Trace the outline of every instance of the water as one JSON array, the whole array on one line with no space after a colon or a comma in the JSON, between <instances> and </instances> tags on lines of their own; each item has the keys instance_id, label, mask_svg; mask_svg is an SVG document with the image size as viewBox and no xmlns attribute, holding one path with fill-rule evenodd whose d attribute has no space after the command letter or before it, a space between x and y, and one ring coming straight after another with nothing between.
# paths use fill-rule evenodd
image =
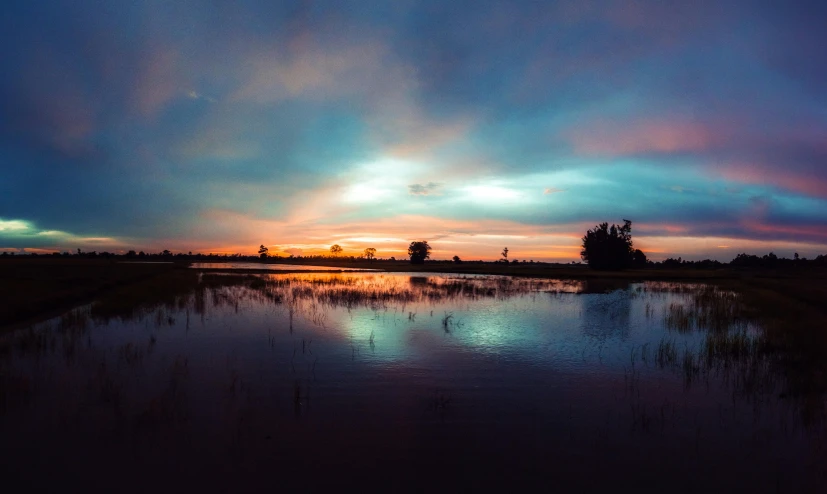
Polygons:
<instances>
[{"instance_id":1,"label":"water","mask_svg":"<svg viewBox=\"0 0 827 494\"><path fill-rule=\"evenodd\" d=\"M358 271L372 271L371 269L329 266L319 266L299 264L279 264L265 263L243 262L199 262L190 264L192 268L201 269L216 269L225 270L229 269L236 270L257 270L280 271L333 271L337 270Z\"/></svg>"},{"instance_id":2,"label":"water","mask_svg":"<svg viewBox=\"0 0 827 494\"><path fill-rule=\"evenodd\" d=\"M785 374L759 352L763 328L741 316L738 295L704 286L653 283L625 284L396 273L321 274L201 275L198 287L173 293L161 304L135 304L127 310L102 304L84 307L35 328L3 336L0 342L2 389L0 400L1 474L13 484L52 490L81 485L87 490L196 490L236 492L266 488L366 488L372 490L466 490L544 486L548 490L634 489L640 492L819 492L824 485L824 429L797 401L785 396Z\"/></svg>"}]
</instances>

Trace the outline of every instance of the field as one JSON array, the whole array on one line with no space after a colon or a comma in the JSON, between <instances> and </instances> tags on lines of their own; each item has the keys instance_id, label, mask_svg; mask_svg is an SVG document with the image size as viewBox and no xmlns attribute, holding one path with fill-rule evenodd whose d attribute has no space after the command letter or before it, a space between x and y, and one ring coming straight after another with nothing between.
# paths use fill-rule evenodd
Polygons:
<instances>
[{"instance_id":1,"label":"field","mask_svg":"<svg viewBox=\"0 0 827 494\"><path fill-rule=\"evenodd\" d=\"M125 263L108 260L64 259L39 258L35 259L0 259L0 298L3 302L0 306L0 328L14 327L60 313L77 305L88 302L115 289L169 275L186 266L173 264L151 263Z\"/></svg>"},{"instance_id":2,"label":"field","mask_svg":"<svg viewBox=\"0 0 827 494\"><path fill-rule=\"evenodd\" d=\"M429 261L423 265L414 265L406 261L329 260L305 261L306 265L329 266L331 270L368 269L391 272L404 272L476 274L579 280L589 280L595 285L644 281L678 281L715 283L731 288L745 290L762 299L774 299L767 309L779 305L797 304L809 313L827 317L827 308L823 302L827 297L827 273L819 271L738 270L730 269L708 270L675 269L671 270L651 269L610 272L590 270L586 265L535 263L506 264L493 262L469 262L458 264L447 261ZM190 262L146 263L106 259L17 258L0 260L0 300L5 301L0 308L0 329L19 326L56 314L75 305L88 302L119 289L134 285L132 290L151 292L164 289L168 284L191 278L191 273L184 273ZM290 259L279 263L299 265L301 261ZM245 269L245 274L257 271Z\"/></svg>"}]
</instances>

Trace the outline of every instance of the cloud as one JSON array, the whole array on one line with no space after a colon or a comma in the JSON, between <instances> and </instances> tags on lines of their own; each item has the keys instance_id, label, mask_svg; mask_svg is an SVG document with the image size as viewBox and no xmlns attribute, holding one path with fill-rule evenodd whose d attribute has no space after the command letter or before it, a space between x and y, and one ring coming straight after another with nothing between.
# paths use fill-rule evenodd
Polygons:
<instances>
[{"instance_id":1,"label":"cloud","mask_svg":"<svg viewBox=\"0 0 827 494\"><path fill-rule=\"evenodd\" d=\"M566 131L564 135L571 142L575 153L587 156L623 156L656 153L667 154L706 150L723 142L727 137L727 130L713 127L698 122L686 121L655 120L636 122L590 122L580 127Z\"/></svg>"},{"instance_id":2,"label":"cloud","mask_svg":"<svg viewBox=\"0 0 827 494\"><path fill-rule=\"evenodd\" d=\"M421 195L419 196L435 195L439 194L439 189L441 188L441 184L433 182L429 182L426 184L412 184L408 186L410 196L411 195Z\"/></svg>"},{"instance_id":3,"label":"cloud","mask_svg":"<svg viewBox=\"0 0 827 494\"><path fill-rule=\"evenodd\" d=\"M678 185L674 185L669 187L668 186L669 190L679 193L692 192L696 191L694 189Z\"/></svg>"},{"instance_id":4,"label":"cloud","mask_svg":"<svg viewBox=\"0 0 827 494\"><path fill-rule=\"evenodd\" d=\"M597 222L633 218L636 229L657 251L703 249L703 237L721 238L721 245L766 247L773 242L827 244L818 232L827 228L826 117L822 106L827 69L812 63L827 38L819 23L824 7L715 2L676 8L656 1L470 2L416 1L378 7L320 0L316 5L238 1L231 8L217 2L194 12L169 3L116 5L105 11L67 0L55 0L47 11L21 1L13 6L15 22L0 31L0 45L12 47L0 62L6 76L0 85L0 208L5 218L24 218L27 226L0 225L0 238L15 245L73 244L98 238L134 243L136 248L247 249L268 242L312 252L340 238L403 249L409 235L437 239L475 256L489 255L469 237L475 233L538 236L525 242L528 253L575 252L581 231ZM545 238L564 229L572 237ZM694 238L684 244L669 239ZM767 197L761 205L749 198Z\"/></svg>"},{"instance_id":5,"label":"cloud","mask_svg":"<svg viewBox=\"0 0 827 494\"><path fill-rule=\"evenodd\" d=\"M132 93L132 102L137 111L144 117L153 117L165 107L181 90L181 86L186 77L182 72L181 56L175 48L161 46L148 49L146 54L139 60L139 67L135 77Z\"/></svg>"},{"instance_id":6,"label":"cloud","mask_svg":"<svg viewBox=\"0 0 827 494\"><path fill-rule=\"evenodd\" d=\"M108 237L83 236L57 230L48 230L39 228L31 222L17 219L7 220L0 218L0 250L9 249L63 250L67 248L100 249L108 248L113 250L123 246L122 241Z\"/></svg>"},{"instance_id":7,"label":"cloud","mask_svg":"<svg viewBox=\"0 0 827 494\"><path fill-rule=\"evenodd\" d=\"M194 90L187 91L187 97L194 100L205 100L209 102L214 103L218 101L216 99L205 95Z\"/></svg>"},{"instance_id":8,"label":"cloud","mask_svg":"<svg viewBox=\"0 0 827 494\"><path fill-rule=\"evenodd\" d=\"M31 226L27 222L20 220L4 220L0 219L0 234L4 234L8 235L14 232L26 232L30 230Z\"/></svg>"},{"instance_id":9,"label":"cloud","mask_svg":"<svg viewBox=\"0 0 827 494\"><path fill-rule=\"evenodd\" d=\"M811 168L798 171L761 163L748 164L738 163L731 163L726 166L713 168L710 172L725 178L744 184L750 184L769 185L781 189L795 192L815 197L827 198L827 171L820 168Z\"/></svg>"}]
</instances>

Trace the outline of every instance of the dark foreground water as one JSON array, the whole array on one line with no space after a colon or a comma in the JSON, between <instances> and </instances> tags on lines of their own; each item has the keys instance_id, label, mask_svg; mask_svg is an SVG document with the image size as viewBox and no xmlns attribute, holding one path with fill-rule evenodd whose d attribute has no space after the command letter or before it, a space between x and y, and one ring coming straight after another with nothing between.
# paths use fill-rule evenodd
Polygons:
<instances>
[{"instance_id":1,"label":"dark foreground water","mask_svg":"<svg viewBox=\"0 0 827 494\"><path fill-rule=\"evenodd\" d=\"M655 283L616 286L594 283L441 275L371 274L277 274L256 276L202 275L199 284L157 303L84 307L39 326L0 337L0 473L9 491L230 492L297 489L470 491L495 488L580 492L824 492L827 455L820 406L789 395L789 379L756 323L743 315L739 295L705 286Z\"/></svg>"}]
</instances>

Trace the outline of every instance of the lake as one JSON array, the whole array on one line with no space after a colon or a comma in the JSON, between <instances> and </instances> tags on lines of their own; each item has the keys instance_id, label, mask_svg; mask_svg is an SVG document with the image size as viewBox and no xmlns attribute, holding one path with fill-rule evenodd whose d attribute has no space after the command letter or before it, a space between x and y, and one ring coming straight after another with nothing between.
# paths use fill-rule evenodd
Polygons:
<instances>
[{"instance_id":1,"label":"lake","mask_svg":"<svg viewBox=\"0 0 827 494\"><path fill-rule=\"evenodd\" d=\"M7 484L51 491L79 485L85 490L234 492L268 489L467 490L540 488L553 491L722 492L823 492L827 454L821 405L789 392L802 378L774 346L739 294L709 285L652 282L572 281L484 276L391 273L189 274L186 281L84 306L36 326L0 336L0 469Z\"/></svg>"},{"instance_id":2,"label":"lake","mask_svg":"<svg viewBox=\"0 0 827 494\"><path fill-rule=\"evenodd\" d=\"M336 271L340 270L353 271L371 271L371 269L328 266L320 266L300 264L265 263L243 262L229 262L199 262L191 263L190 267L194 269L225 270L247 270L256 271L260 270L275 271Z\"/></svg>"}]
</instances>

